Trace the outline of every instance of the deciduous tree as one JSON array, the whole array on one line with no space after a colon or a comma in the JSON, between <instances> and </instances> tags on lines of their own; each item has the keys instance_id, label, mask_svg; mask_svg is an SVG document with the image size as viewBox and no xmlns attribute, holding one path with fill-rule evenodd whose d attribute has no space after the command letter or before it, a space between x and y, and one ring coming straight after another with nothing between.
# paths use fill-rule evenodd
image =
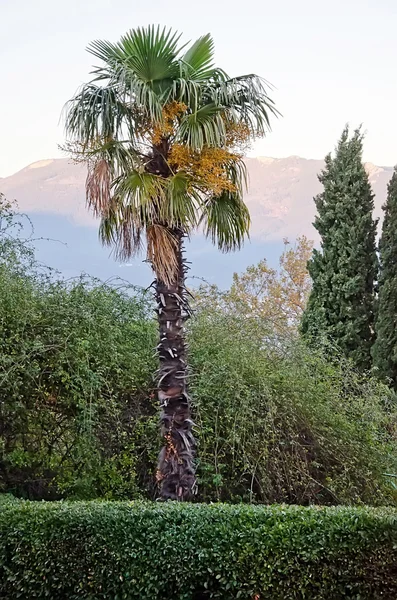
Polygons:
<instances>
[{"instance_id":1,"label":"deciduous tree","mask_svg":"<svg viewBox=\"0 0 397 600\"><path fill-rule=\"evenodd\" d=\"M289 333L297 331L311 288L311 282L307 267L313 248L313 242L303 236L298 238L296 244L290 247L286 240L284 251L280 258L280 265L279 270L272 269L264 258L256 265L251 266L242 274L234 274L232 287L225 298L229 306L233 305L236 311L243 315L255 317L264 323L269 323L276 333Z\"/></svg>"}]
</instances>

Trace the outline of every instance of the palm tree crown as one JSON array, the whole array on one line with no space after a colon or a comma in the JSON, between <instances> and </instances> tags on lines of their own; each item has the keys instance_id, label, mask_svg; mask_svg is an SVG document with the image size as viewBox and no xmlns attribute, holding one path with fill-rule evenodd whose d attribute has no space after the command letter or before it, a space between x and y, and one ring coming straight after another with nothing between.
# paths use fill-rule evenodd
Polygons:
<instances>
[{"instance_id":1,"label":"palm tree crown","mask_svg":"<svg viewBox=\"0 0 397 600\"><path fill-rule=\"evenodd\" d=\"M146 234L148 257L157 273L166 281L172 280L176 268L173 232L175 228L187 235L201 224L205 232L223 252L240 247L249 229L249 214L243 200L246 175L241 149L249 140L264 135L269 128L269 114L278 114L267 92L267 83L254 75L231 78L222 70L214 67L214 45L210 34L201 37L185 51L178 46L180 35L151 26L131 30L116 44L105 41L93 41L87 50L103 63L93 71L94 77L67 105L66 129L69 139L78 143L78 154L88 162L87 202L101 218L100 235L103 242L114 246L118 257L128 258L141 248L142 237Z\"/></svg>"}]
</instances>

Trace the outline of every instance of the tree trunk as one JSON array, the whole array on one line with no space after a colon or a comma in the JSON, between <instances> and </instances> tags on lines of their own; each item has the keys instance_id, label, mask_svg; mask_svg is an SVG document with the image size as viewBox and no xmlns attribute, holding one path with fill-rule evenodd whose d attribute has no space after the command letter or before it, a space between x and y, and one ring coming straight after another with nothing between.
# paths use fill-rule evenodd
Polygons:
<instances>
[{"instance_id":1,"label":"tree trunk","mask_svg":"<svg viewBox=\"0 0 397 600\"><path fill-rule=\"evenodd\" d=\"M159 456L157 479L160 489L160 494L163 499L184 500L190 499L194 493L195 483L194 457L195 441L193 436L189 397L187 390L187 362L184 323L190 312L185 287L186 266L183 257L183 233L176 232L178 243L178 274L174 284L166 284L157 278L155 288L160 339L157 349L160 363L157 382L161 413L160 417L162 437L164 444Z\"/></svg>"}]
</instances>

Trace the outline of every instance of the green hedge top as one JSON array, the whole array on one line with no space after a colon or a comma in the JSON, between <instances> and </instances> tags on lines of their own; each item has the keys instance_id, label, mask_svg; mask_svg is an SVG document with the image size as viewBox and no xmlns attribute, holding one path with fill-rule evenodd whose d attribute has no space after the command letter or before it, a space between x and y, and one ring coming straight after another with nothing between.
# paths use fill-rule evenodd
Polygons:
<instances>
[{"instance_id":1,"label":"green hedge top","mask_svg":"<svg viewBox=\"0 0 397 600\"><path fill-rule=\"evenodd\" d=\"M103 502L69 503L33 503L18 501L3 503L0 508L0 597L6 599L21 598L139 600L169 599L194 600L213 598L269 599L310 598L386 598L391 600L397 598L397 513L391 509L336 507L252 506L164 504Z\"/></svg>"}]
</instances>

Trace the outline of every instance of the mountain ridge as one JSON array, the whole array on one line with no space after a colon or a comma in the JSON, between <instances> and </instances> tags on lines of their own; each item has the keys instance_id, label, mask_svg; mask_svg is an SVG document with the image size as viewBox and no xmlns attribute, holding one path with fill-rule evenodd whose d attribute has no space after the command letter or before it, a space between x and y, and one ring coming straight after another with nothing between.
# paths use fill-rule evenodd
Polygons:
<instances>
[{"instance_id":1,"label":"mountain ridge","mask_svg":"<svg viewBox=\"0 0 397 600\"><path fill-rule=\"evenodd\" d=\"M324 164L323 160L302 158L298 156L279 158L261 156L254 158L247 158L246 162L249 178L249 187L245 200L250 211L252 220L251 235L257 239L278 240L303 234L316 238L316 233L311 224L315 213L313 197L322 190L317 177ZM77 224L87 226L97 226L95 219L86 209L84 187L87 168L82 164L73 164L68 158L49 159L34 162L12 175L0 180L0 191L16 199L21 210L25 212L40 212L63 215ZM369 163L365 163L375 195L375 215L380 217L381 207L386 197L386 187L392 173L393 167L382 167Z\"/></svg>"},{"instance_id":2,"label":"mountain ridge","mask_svg":"<svg viewBox=\"0 0 397 600\"><path fill-rule=\"evenodd\" d=\"M53 244L37 243L38 254L41 261L58 269L67 277L77 276L84 271L102 279L121 275L134 283L146 285L150 282L150 269L139 261L132 261L130 266L120 265L109 256L109 250L100 246L97 235L98 222L86 208L85 197L86 167L81 164L75 164L66 158L36 161L12 175L0 180L0 190L8 199L17 201L20 211L28 214L35 227L35 235L59 239L67 244ZM318 243L318 236L312 224L315 214L314 196L320 192L322 187L317 177L325 161L291 156L286 158L260 157L246 159L249 178L249 190L245 197L245 201L250 211L252 224L250 238L241 251L228 255L221 253L199 234L193 236L188 248L188 252L193 263L191 275L198 278L202 277L225 287L230 283L233 272L242 270L265 257L271 266L276 266L286 238L293 243L298 236L304 235ZM368 162L366 166L375 195L375 218L382 215L381 207L386 198L386 190L393 171L393 167L380 167Z\"/></svg>"}]
</instances>

